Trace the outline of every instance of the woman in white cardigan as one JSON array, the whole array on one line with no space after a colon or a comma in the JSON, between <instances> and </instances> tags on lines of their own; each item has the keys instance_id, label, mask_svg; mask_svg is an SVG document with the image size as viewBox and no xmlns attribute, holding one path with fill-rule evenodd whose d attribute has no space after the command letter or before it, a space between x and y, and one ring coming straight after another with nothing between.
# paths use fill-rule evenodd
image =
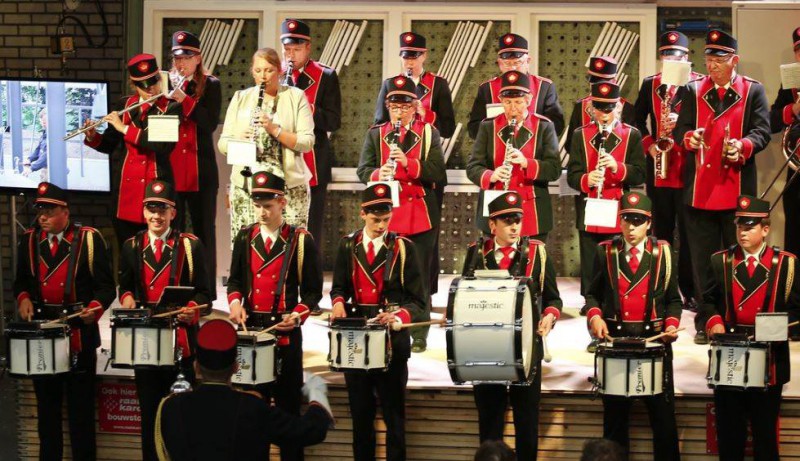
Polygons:
<instances>
[{"instance_id":1,"label":"woman in white cardigan","mask_svg":"<svg viewBox=\"0 0 800 461\"><path fill-rule=\"evenodd\" d=\"M284 218L289 225L307 226L309 203L309 181L311 177L301 154L313 148L315 138L312 112L303 91L297 88L284 86L279 83L281 72L281 63L277 52L271 48L261 48L253 55L251 71L256 85L236 92L229 104L218 146L221 153L227 156L229 140L255 140L257 147L257 163L249 165L234 165L232 169L230 197L231 217L231 236L235 236L241 227L256 221L248 192L250 179L241 173L249 168L249 173L260 171L269 171L285 179L287 205ZM252 120L253 112L258 102L262 84L264 88L260 117L254 126Z\"/></svg>"}]
</instances>

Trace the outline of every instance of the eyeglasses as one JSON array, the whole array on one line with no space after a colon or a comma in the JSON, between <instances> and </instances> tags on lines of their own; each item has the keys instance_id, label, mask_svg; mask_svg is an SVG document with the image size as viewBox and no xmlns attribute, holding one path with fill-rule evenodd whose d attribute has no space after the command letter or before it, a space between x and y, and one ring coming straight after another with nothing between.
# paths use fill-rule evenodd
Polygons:
<instances>
[{"instance_id":1,"label":"eyeglasses","mask_svg":"<svg viewBox=\"0 0 800 461\"><path fill-rule=\"evenodd\" d=\"M722 57L714 57L707 55L705 56L705 60L707 63L716 64L723 64L728 62L732 59L734 55L733 54L729 54L729 55Z\"/></svg>"},{"instance_id":2,"label":"eyeglasses","mask_svg":"<svg viewBox=\"0 0 800 461\"><path fill-rule=\"evenodd\" d=\"M403 103L389 103L387 106L390 111L407 111L413 108L413 104Z\"/></svg>"},{"instance_id":3,"label":"eyeglasses","mask_svg":"<svg viewBox=\"0 0 800 461\"><path fill-rule=\"evenodd\" d=\"M524 64L525 64L525 58L509 58L505 59L503 58L499 58L499 61L503 64L507 66L520 66Z\"/></svg>"},{"instance_id":4,"label":"eyeglasses","mask_svg":"<svg viewBox=\"0 0 800 461\"><path fill-rule=\"evenodd\" d=\"M187 61L195 57L195 56L182 55L180 56L173 56L172 59L173 62L182 62Z\"/></svg>"}]
</instances>

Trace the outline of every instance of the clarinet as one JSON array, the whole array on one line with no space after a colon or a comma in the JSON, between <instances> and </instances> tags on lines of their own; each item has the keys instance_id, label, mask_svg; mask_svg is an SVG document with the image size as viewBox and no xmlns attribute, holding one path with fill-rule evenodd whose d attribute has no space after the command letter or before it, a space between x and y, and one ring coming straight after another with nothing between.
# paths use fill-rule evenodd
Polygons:
<instances>
[{"instance_id":1,"label":"clarinet","mask_svg":"<svg viewBox=\"0 0 800 461\"><path fill-rule=\"evenodd\" d=\"M400 131L402 123L399 119L394 122L393 126L393 130L395 142L390 145L390 150L394 150L394 149L399 147L398 143L400 139ZM391 157L389 157L386 162L391 168L391 173L389 177L388 181L394 181L394 176L396 172L397 166L397 162Z\"/></svg>"},{"instance_id":2,"label":"clarinet","mask_svg":"<svg viewBox=\"0 0 800 461\"><path fill-rule=\"evenodd\" d=\"M598 125L600 129L601 137L599 151L598 162L600 157L607 153L605 149L605 143L608 138L610 134L610 130L611 124L607 123L599 123ZM598 198L602 198L602 192L604 181L601 181L597 186L597 190ZM600 166L596 169L604 177L606 168L605 166Z\"/></svg>"},{"instance_id":3,"label":"clarinet","mask_svg":"<svg viewBox=\"0 0 800 461\"><path fill-rule=\"evenodd\" d=\"M513 169L513 166L510 157L510 155L514 148L513 143L513 139L517 124L517 120L518 119L514 118L510 120L509 126L511 127L511 133L506 142L504 160L502 165L507 166ZM510 177L503 181L504 186L504 190L508 190L510 183L511 178Z\"/></svg>"},{"instance_id":4,"label":"clarinet","mask_svg":"<svg viewBox=\"0 0 800 461\"><path fill-rule=\"evenodd\" d=\"M286 72L284 78L283 85L286 86L295 86L296 81L295 83L293 80L292 76L294 68L294 66L293 61L287 61L287 65Z\"/></svg>"},{"instance_id":5,"label":"clarinet","mask_svg":"<svg viewBox=\"0 0 800 461\"><path fill-rule=\"evenodd\" d=\"M412 79L413 78L412 69L408 68L405 72L408 79Z\"/></svg>"},{"instance_id":6,"label":"clarinet","mask_svg":"<svg viewBox=\"0 0 800 461\"><path fill-rule=\"evenodd\" d=\"M260 119L263 111L262 106L264 98L266 86L266 82L262 82L259 88L259 94L256 106L254 108L251 113L251 132L250 141L255 142L259 128ZM250 166L246 166L239 172L243 177L248 178L252 176L252 172ZM245 190L247 187L247 182L245 179Z\"/></svg>"}]
</instances>

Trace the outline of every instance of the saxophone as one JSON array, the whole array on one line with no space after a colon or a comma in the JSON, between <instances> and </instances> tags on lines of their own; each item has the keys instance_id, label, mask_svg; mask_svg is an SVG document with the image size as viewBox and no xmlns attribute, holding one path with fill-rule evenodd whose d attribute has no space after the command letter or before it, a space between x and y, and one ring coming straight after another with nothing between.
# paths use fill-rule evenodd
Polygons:
<instances>
[{"instance_id":1,"label":"saxophone","mask_svg":"<svg viewBox=\"0 0 800 461\"><path fill-rule=\"evenodd\" d=\"M251 127L250 141L255 143L256 141L260 125L260 119L263 111L262 106L264 98L266 86L266 82L262 82L259 88L259 94L256 106L252 109L250 120L250 129ZM244 167L239 173L246 178L251 177L253 173L249 165ZM247 188L247 181L245 181L245 188Z\"/></svg>"},{"instance_id":2,"label":"saxophone","mask_svg":"<svg viewBox=\"0 0 800 461\"><path fill-rule=\"evenodd\" d=\"M510 155L514 149L513 142L514 135L518 121L515 117L510 120L509 126L511 129L511 133L506 142L505 149L504 160L502 165L514 169L510 158ZM503 183L505 191L509 189L511 177L509 176Z\"/></svg>"},{"instance_id":3,"label":"saxophone","mask_svg":"<svg viewBox=\"0 0 800 461\"><path fill-rule=\"evenodd\" d=\"M393 124L394 142L390 146L390 150L398 149L399 145L398 144L400 140L400 131L402 124L401 120L397 119ZM394 181L394 177L396 172L397 166L397 162L390 156L387 160L386 164L391 167L391 172L388 181Z\"/></svg>"},{"instance_id":4,"label":"saxophone","mask_svg":"<svg viewBox=\"0 0 800 461\"><path fill-rule=\"evenodd\" d=\"M667 177L668 155L674 146L674 141L670 136L671 133L664 128L669 121L671 112L671 102L673 97L671 85L667 85L664 97L661 102L660 118L658 138L655 142L655 146L657 152L654 163L655 172L655 176L660 179L664 179Z\"/></svg>"}]
</instances>

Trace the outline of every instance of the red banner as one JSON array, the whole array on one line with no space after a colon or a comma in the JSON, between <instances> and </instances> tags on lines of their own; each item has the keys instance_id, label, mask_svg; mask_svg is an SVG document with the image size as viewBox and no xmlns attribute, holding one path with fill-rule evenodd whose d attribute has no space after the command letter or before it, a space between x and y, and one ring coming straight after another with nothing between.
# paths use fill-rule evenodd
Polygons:
<instances>
[{"instance_id":1,"label":"red banner","mask_svg":"<svg viewBox=\"0 0 800 461\"><path fill-rule=\"evenodd\" d=\"M98 411L99 431L103 432L137 434L141 433L141 420L139 403L135 384L129 383L101 382L98 386Z\"/></svg>"}]
</instances>

